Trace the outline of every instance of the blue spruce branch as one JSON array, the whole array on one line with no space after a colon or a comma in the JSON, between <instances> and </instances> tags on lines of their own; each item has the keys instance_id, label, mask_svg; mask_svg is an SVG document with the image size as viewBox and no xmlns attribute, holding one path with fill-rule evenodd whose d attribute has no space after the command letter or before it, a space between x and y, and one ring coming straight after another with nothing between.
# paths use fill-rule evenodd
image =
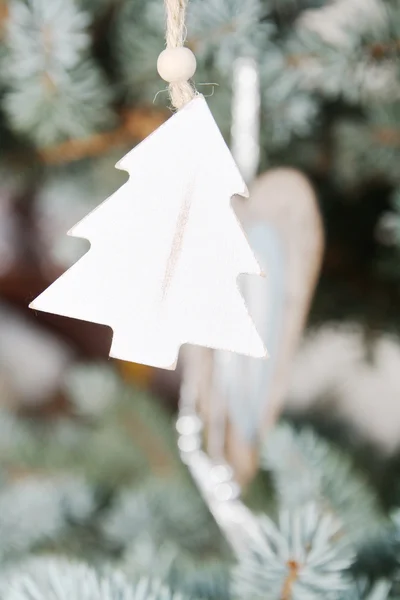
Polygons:
<instances>
[{"instance_id":1,"label":"blue spruce branch","mask_svg":"<svg viewBox=\"0 0 400 600\"><path fill-rule=\"evenodd\" d=\"M339 523L329 515L323 515L314 504L294 511L281 510L278 526L265 516L259 518L262 539L252 541L244 548L234 572L234 589L239 598L246 599L270 598L276 600L315 600L336 598L351 586L350 578L345 574L353 561L353 553L344 536Z\"/></svg>"}]
</instances>

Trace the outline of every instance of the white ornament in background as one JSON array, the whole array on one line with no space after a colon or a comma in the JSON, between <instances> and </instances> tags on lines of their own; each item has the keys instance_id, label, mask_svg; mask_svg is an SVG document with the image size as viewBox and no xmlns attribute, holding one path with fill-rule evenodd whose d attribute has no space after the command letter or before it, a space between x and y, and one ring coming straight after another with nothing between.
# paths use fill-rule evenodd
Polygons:
<instances>
[{"instance_id":1,"label":"white ornament in background","mask_svg":"<svg viewBox=\"0 0 400 600\"><path fill-rule=\"evenodd\" d=\"M247 195L247 189L203 97L199 95L121 160L116 167L129 172L130 178L125 185L73 228L69 234L91 241L91 250L30 305L34 309L110 326L114 332L110 355L115 358L168 369L175 369L180 345L187 343L237 352L256 357L265 357L265 348L255 329L235 281L240 273L261 275L261 271L231 206L231 197L236 194Z\"/></svg>"},{"instance_id":2,"label":"white ornament in background","mask_svg":"<svg viewBox=\"0 0 400 600\"><path fill-rule=\"evenodd\" d=\"M203 419L207 432L207 450L213 458L221 460L221 455L232 465L241 484L246 483L253 477L258 465L258 452L259 442L280 414L288 388L292 364L303 329L319 272L323 251L323 230L315 194L307 178L295 169L282 168L271 170L257 178L251 188L250 199L246 202L235 199L234 206L265 274L265 278L247 278L239 283L257 328L270 353L269 361L254 361L242 356L218 352L211 353L214 364L212 368L207 367L207 352L200 349L188 354L183 374L196 389L192 394L193 402ZM196 373L202 369L201 378Z\"/></svg>"},{"instance_id":3,"label":"white ornament in background","mask_svg":"<svg viewBox=\"0 0 400 600\"><path fill-rule=\"evenodd\" d=\"M260 151L260 85L258 69L256 61L251 58L238 58L233 65L233 91L232 112L231 145L232 154L247 184L252 182L256 176L259 165Z\"/></svg>"},{"instance_id":4,"label":"white ornament in background","mask_svg":"<svg viewBox=\"0 0 400 600\"><path fill-rule=\"evenodd\" d=\"M297 170L288 168L276 168L258 177L251 188L251 197L248 203L237 204L237 213L252 244L258 260L266 274L265 280L252 281L247 278L245 292L245 297L263 340L271 349L271 360L263 364L253 363L239 356L240 368L246 375L242 395L252 408L250 419L245 423L243 417L243 401L234 401L236 391L232 390L230 406L231 416L237 428L248 442L257 443L266 428L274 423L282 408L293 361L305 324L321 266L324 246L324 236L322 222L314 189L307 177Z\"/></svg>"}]
</instances>

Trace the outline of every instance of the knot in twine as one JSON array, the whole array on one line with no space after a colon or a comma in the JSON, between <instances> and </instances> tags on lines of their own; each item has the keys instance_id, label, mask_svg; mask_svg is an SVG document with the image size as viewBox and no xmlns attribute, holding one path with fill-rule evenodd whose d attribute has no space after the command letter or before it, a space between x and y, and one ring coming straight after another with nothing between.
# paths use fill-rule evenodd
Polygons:
<instances>
[{"instance_id":1,"label":"knot in twine","mask_svg":"<svg viewBox=\"0 0 400 600\"><path fill-rule=\"evenodd\" d=\"M166 20L166 44L167 48L175 48L184 46L186 35L185 19L188 0L165 0ZM171 102L174 108L179 109L192 100L196 96L196 91L192 84L188 81L169 83L169 91Z\"/></svg>"}]
</instances>

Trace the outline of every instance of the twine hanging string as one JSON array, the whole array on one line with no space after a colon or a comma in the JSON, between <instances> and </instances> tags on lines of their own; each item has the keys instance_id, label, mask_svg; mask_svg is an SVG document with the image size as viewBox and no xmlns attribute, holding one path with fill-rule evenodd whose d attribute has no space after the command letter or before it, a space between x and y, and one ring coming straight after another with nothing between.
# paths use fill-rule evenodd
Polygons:
<instances>
[{"instance_id":1,"label":"twine hanging string","mask_svg":"<svg viewBox=\"0 0 400 600\"><path fill-rule=\"evenodd\" d=\"M183 46L186 38L186 32L185 19L188 0L165 0L166 20L166 42L167 48L175 48ZM179 109L192 100L195 96L196 92L192 84L188 81L169 83L169 92L172 104L174 108Z\"/></svg>"}]
</instances>

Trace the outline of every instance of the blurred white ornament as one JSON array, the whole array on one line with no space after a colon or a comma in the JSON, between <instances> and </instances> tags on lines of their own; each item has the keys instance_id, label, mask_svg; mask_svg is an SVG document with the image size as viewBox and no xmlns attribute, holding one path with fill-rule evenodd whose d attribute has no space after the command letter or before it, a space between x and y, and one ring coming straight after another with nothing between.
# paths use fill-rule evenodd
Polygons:
<instances>
[{"instance_id":1,"label":"blurred white ornament","mask_svg":"<svg viewBox=\"0 0 400 600\"><path fill-rule=\"evenodd\" d=\"M255 60L251 58L240 58L235 61L233 71L233 91L231 145L232 153L244 179L248 183L253 181L258 169L260 153L260 85L257 65Z\"/></svg>"}]
</instances>

